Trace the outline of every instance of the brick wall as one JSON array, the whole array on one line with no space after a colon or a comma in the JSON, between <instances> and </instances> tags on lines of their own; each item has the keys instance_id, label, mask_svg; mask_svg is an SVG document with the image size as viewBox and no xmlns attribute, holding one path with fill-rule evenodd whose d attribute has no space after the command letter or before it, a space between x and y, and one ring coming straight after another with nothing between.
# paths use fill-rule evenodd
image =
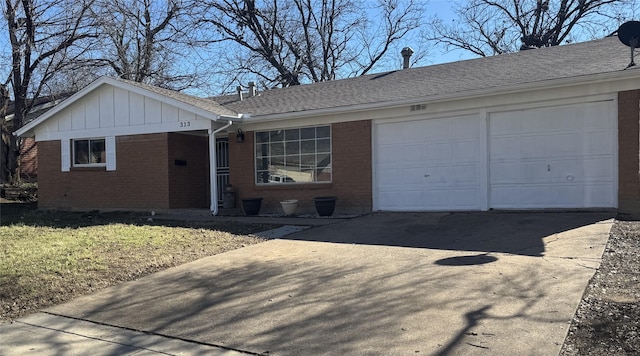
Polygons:
<instances>
[{"instance_id":1,"label":"brick wall","mask_svg":"<svg viewBox=\"0 0 640 356\"><path fill-rule=\"evenodd\" d=\"M148 135L125 136L116 138L116 148L117 166L115 171L107 171L103 168L74 168L69 172L61 172L60 141L42 141L38 143L39 167L39 208L75 209L84 210L94 209L153 210L163 210L169 208L168 166L167 161L168 153L167 134L152 134Z\"/></svg>"},{"instance_id":2,"label":"brick wall","mask_svg":"<svg viewBox=\"0 0 640 356\"><path fill-rule=\"evenodd\" d=\"M235 134L230 134L230 177L231 183L235 190L237 199L236 206L241 207L241 198L252 197L263 197L261 213L283 213L279 201L291 199L299 199L298 214L315 213L313 198L320 196L337 196L335 214L350 214L371 212L372 208L372 181L371 120L331 124L333 178L331 183L301 184L274 186L256 186L255 181L254 156L254 132L245 132L245 142L237 143L235 139Z\"/></svg>"},{"instance_id":3,"label":"brick wall","mask_svg":"<svg viewBox=\"0 0 640 356\"><path fill-rule=\"evenodd\" d=\"M618 204L620 213L636 215L640 215L640 90L620 92L618 95L618 150L619 173Z\"/></svg>"},{"instance_id":4,"label":"brick wall","mask_svg":"<svg viewBox=\"0 0 640 356\"><path fill-rule=\"evenodd\" d=\"M208 208L210 203L209 192L209 153L208 138L204 137L184 134L170 133L168 137L168 143L169 147L168 151L169 157L168 161L169 169L169 192L170 208Z\"/></svg>"},{"instance_id":5,"label":"brick wall","mask_svg":"<svg viewBox=\"0 0 640 356\"><path fill-rule=\"evenodd\" d=\"M37 176L37 148L35 139L31 137L24 137L20 146L20 177L25 180L30 181L34 180Z\"/></svg>"}]
</instances>

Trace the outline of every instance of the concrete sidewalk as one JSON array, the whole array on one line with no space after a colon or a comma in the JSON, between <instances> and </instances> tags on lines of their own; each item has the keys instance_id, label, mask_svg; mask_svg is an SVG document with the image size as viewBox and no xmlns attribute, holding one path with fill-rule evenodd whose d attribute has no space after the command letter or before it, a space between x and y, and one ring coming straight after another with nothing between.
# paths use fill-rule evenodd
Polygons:
<instances>
[{"instance_id":1,"label":"concrete sidewalk","mask_svg":"<svg viewBox=\"0 0 640 356\"><path fill-rule=\"evenodd\" d=\"M22 342L3 350L4 354L23 354L31 349L42 352L44 345L63 351L54 354L96 354L118 354L97 343L113 339L73 343L57 342L60 336L51 338L41 325L66 334L95 335L82 328L105 327L120 335L119 344L132 345L132 341L162 337L155 348L140 343L135 355L155 352L197 354L240 352L275 355L396 355L419 354L442 355L493 355L497 354L548 355L558 354L585 287L599 264L612 222L610 214L584 213L475 214L375 214L302 231L289 236L210 257L116 286L47 310L56 316L37 314L21 319L13 325L2 325L2 337ZM24 330L15 329L29 324L34 325Z\"/></svg>"}]
</instances>

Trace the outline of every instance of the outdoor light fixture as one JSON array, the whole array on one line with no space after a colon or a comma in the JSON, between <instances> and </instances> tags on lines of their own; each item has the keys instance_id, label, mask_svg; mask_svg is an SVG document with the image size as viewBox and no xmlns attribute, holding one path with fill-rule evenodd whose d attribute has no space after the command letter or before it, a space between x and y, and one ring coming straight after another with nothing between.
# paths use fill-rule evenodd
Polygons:
<instances>
[{"instance_id":1,"label":"outdoor light fixture","mask_svg":"<svg viewBox=\"0 0 640 356\"><path fill-rule=\"evenodd\" d=\"M236 138L236 142L240 143L244 142L245 136L243 131L241 130L243 129L238 129L237 131Z\"/></svg>"}]
</instances>

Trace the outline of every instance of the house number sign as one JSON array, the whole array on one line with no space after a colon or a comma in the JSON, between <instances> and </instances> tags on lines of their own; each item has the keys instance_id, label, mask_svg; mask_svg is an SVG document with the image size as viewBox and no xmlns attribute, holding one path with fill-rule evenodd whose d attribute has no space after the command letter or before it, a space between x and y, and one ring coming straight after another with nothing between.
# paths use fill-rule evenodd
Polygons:
<instances>
[{"instance_id":1,"label":"house number sign","mask_svg":"<svg viewBox=\"0 0 640 356\"><path fill-rule=\"evenodd\" d=\"M191 126L191 122L189 121L182 121L184 122L179 122L179 127L184 128L189 127Z\"/></svg>"}]
</instances>

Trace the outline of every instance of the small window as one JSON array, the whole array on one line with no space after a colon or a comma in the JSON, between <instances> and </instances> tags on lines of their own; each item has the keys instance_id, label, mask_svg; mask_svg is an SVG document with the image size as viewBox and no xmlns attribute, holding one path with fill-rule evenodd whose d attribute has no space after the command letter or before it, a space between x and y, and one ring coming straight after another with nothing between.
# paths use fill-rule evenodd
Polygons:
<instances>
[{"instance_id":1,"label":"small window","mask_svg":"<svg viewBox=\"0 0 640 356\"><path fill-rule=\"evenodd\" d=\"M106 166L106 157L105 138L100 138L98 139L89 139L73 140L73 158L74 166L82 167L85 166Z\"/></svg>"},{"instance_id":2,"label":"small window","mask_svg":"<svg viewBox=\"0 0 640 356\"><path fill-rule=\"evenodd\" d=\"M255 164L256 174L255 178L257 184L286 184L324 182L331 182L332 178L331 149L331 126L320 126L279 130L255 132Z\"/></svg>"}]
</instances>

